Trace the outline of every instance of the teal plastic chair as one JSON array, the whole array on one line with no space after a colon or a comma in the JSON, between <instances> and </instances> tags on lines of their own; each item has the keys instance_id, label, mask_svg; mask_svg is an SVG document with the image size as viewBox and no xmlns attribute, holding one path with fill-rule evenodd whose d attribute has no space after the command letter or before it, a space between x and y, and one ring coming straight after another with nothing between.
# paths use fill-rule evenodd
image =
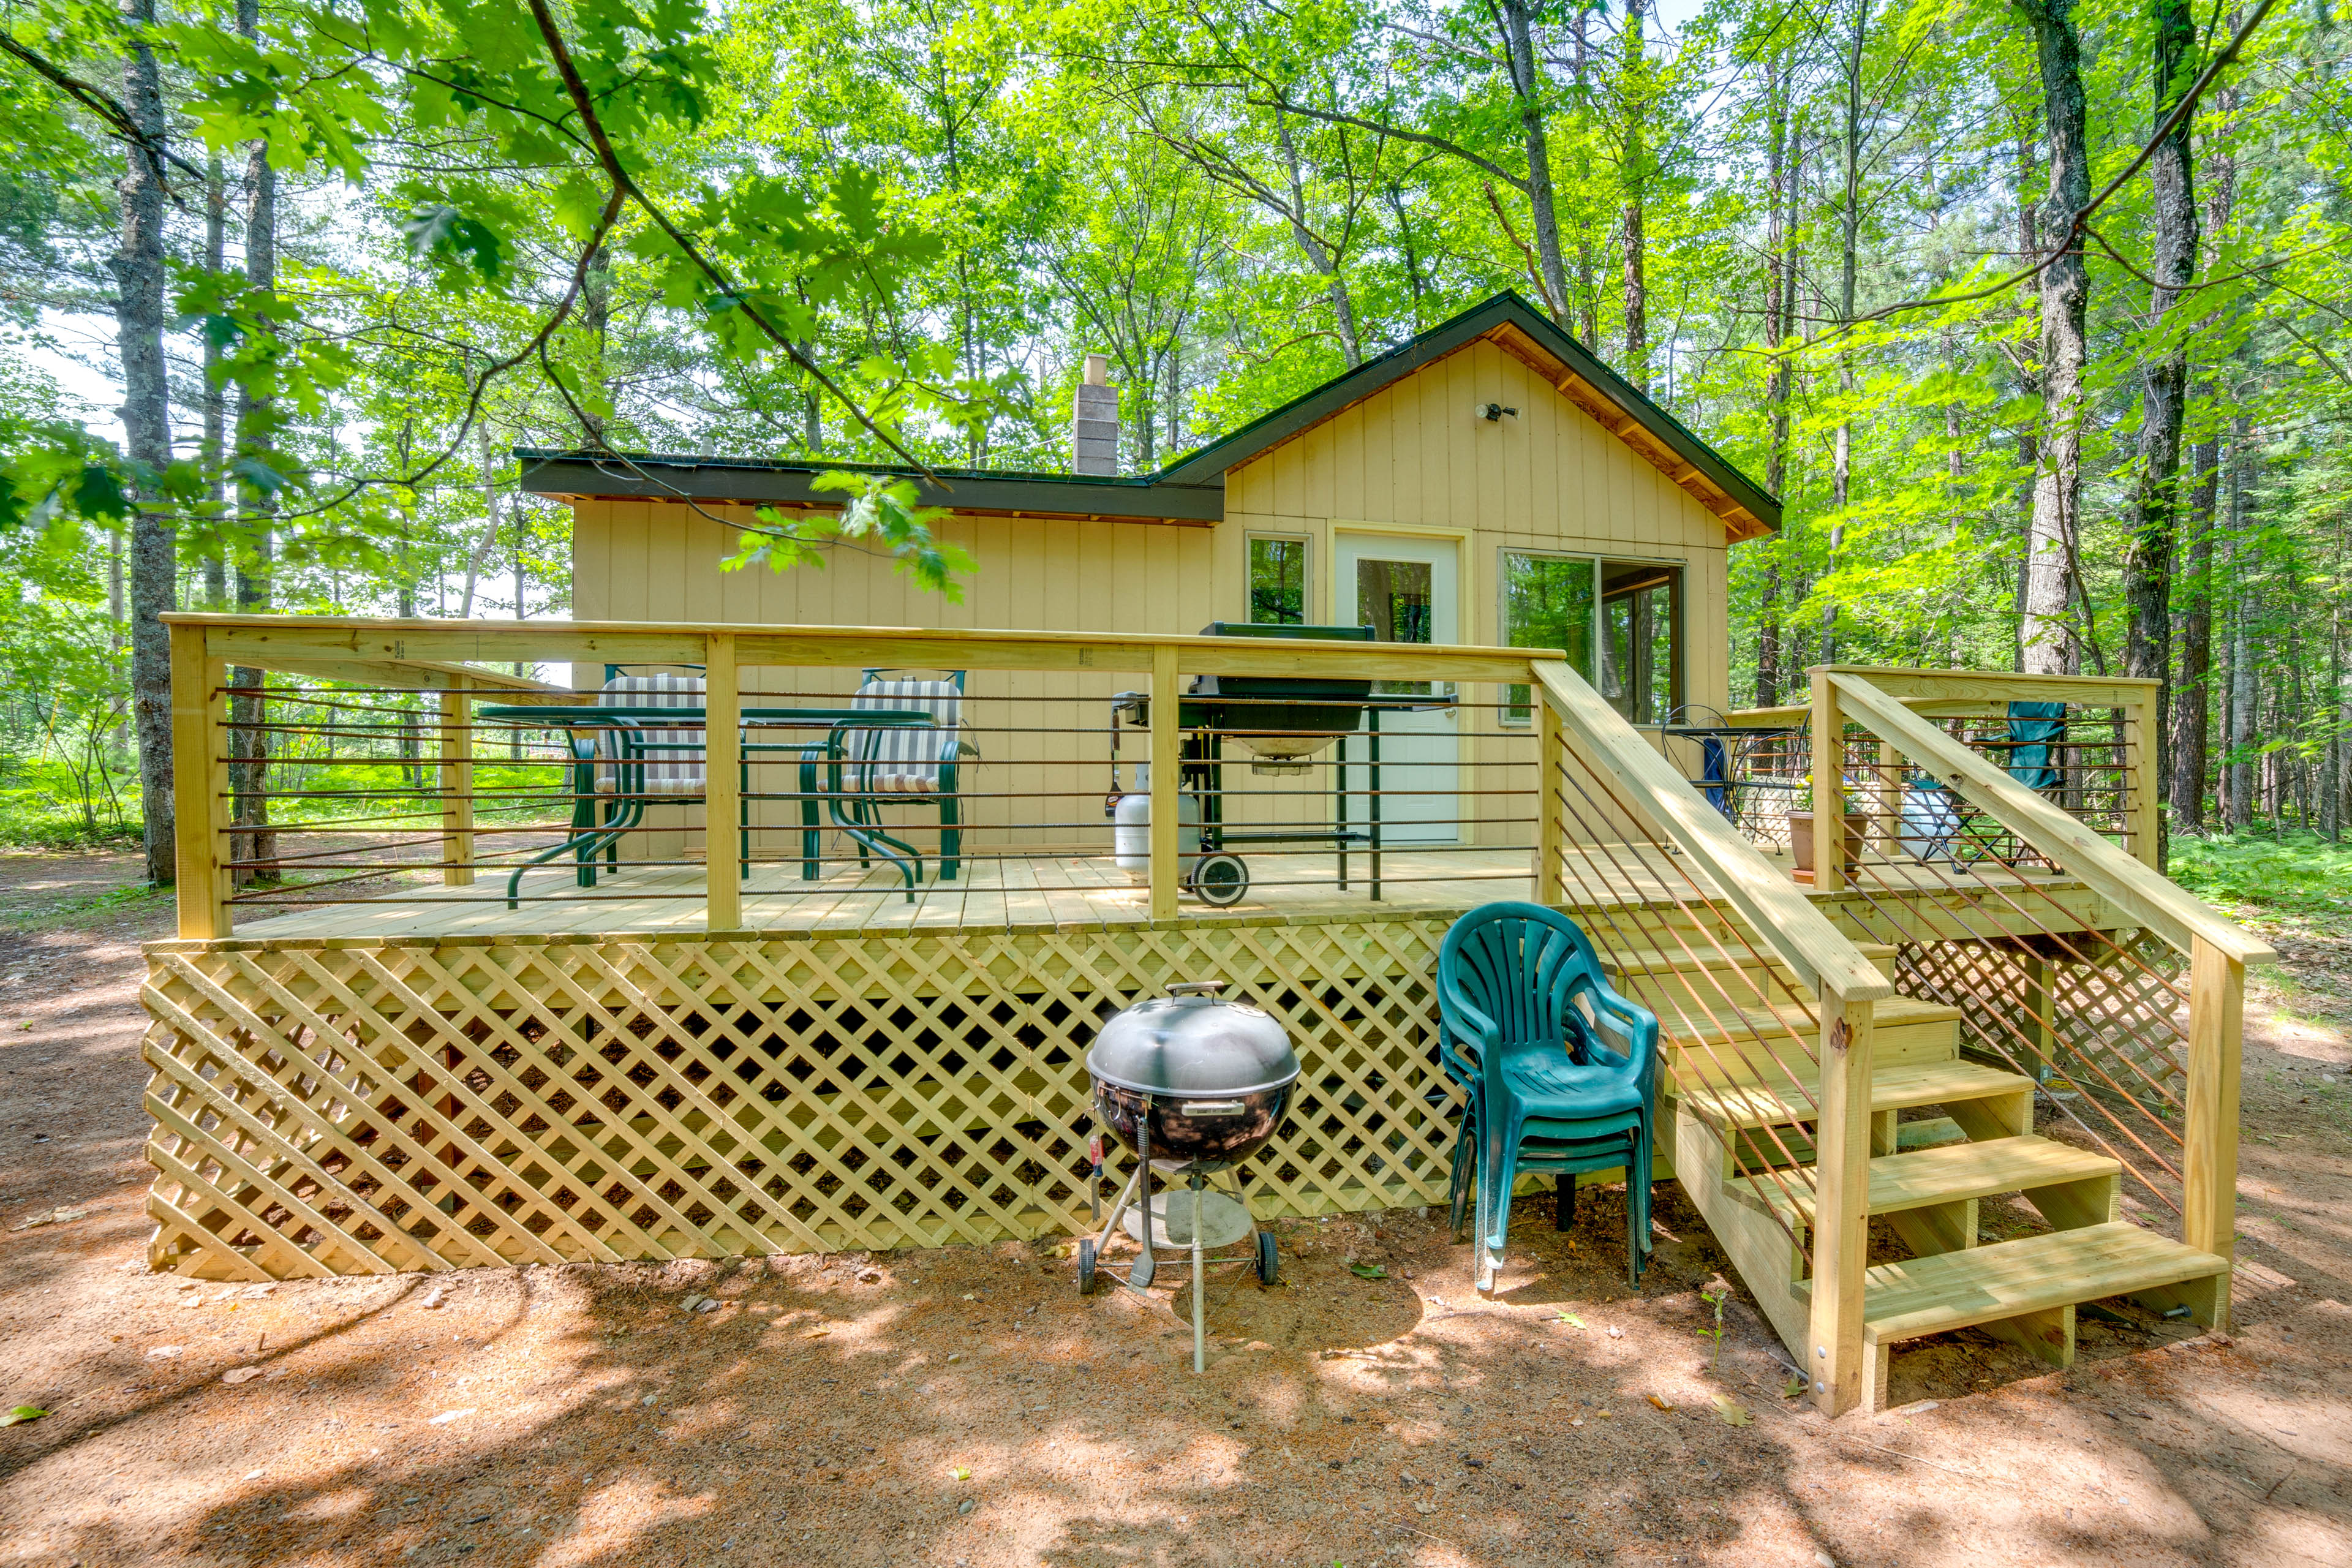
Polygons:
<instances>
[{"instance_id":1,"label":"teal plastic chair","mask_svg":"<svg viewBox=\"0 0 2352 1568\"><path fill-rule=\"evenodd\" d=\"M1658 1060L1656 1017L1608 985L1591 941L1576 924L1553 909L1517 901L1487 904L1456 921L1442 943L1438 972L1441 1061L1468 1093L1454 1158L1454 1213L1458 1234L1463 1189L1475 1184L1475 1279L1477 1289L1490 1291L1507 1238L1513 1184L1520 1173L1552 1173L1559 1184L1555 1222L1565 1227L1572 1215L1576 1173L1623 1166L1627 1173L1628 1276L1637 1286L1650 1252L1651 1182Z\"/></svg>"}]
</instances>

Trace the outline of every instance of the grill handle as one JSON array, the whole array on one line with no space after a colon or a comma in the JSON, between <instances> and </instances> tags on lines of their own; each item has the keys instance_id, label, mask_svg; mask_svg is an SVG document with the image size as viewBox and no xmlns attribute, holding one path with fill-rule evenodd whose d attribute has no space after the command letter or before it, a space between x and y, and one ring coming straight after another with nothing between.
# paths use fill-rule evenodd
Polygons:
<instances>
[{"instance_id":1,"label":"grill handle","mask_svg":"<svg viewBox=\"0 0 2352 1568\"><path fill-rule=\"evenodd\" d=\"M1213 997L1226 986L1226 982L1219 980L1172 983L1167 987L1170 994L1175 996L1201 995Z\"/></svg>"},{"instance_id":2,"label":"grill handle","mask_svg":"<svg viewBox=\"0 0 2352 1568\"><path fill-rule=\"evenodd\" d=\"M1180 1101L1175 1108L1179 1115L1191 1119L1199 1119L1242 1115L1246 1109L1245 1103L1239 1100Z\"/></svg>"}]
</instances>

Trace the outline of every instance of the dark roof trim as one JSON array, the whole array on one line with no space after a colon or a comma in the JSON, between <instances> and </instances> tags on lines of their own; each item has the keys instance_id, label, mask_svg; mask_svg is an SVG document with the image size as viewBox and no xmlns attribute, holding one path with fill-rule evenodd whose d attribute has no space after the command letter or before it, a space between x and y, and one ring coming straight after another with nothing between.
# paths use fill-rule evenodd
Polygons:
<instances>
[{"instance_id":1,"label":"dark roof trim","mask_svg":"<svg viewBox=\"0 0 2352 1568\"><path fill-rule=\"evenodd\" d=\"M515 454L522 462L521 488L530 493L718 503L801 505L831 510L843 504L839 492L815 490L812 482L822 472L842 470L900 474L904 469L856 463L727 458L679 454L603 454L518 447ZM1122 478L943 468L918 483L922 503L982 514L1035 514L1214 523L1224 517L1222 474L1204 481L1168 482L1162 477Z\"/></svg>"},{"instance_id":2,"label":"dark roof trim","mask_svg":"<svg viewBox=\"0 0 2352 1568\"><path fill-rule=\"evenodd\" d=\"M1162 470L1158 479L1170 483L1197 483L1223 473L1390 384L1507 325L1517 328L1580 380L1600 392L1736 502L1769 526L1780 527L1780 503L1520 296L1506 290L1397 346L1382 355L1271 412Z\"/></svg>"}]
</instances>

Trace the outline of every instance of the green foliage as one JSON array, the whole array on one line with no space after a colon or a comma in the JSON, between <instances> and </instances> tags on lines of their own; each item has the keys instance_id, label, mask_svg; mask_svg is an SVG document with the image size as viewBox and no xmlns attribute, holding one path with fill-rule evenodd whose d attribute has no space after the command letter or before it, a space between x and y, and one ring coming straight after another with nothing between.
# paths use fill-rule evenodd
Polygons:
<instances>
[{"instance_id":1,"label":"green foliage","mask_svg":"<svg viewBox=\"0 0 2352 1568\"><path fill-rule=\"evenodd\" d=\"M756 509L757 526L743 529L738 550L721 564L728 572L762 564L780 571L796 565L822 566L832 549L847 548L889 558L898 573L912 577L919 586L960 604L963 595L954 576L976 570L976 562L961 548L937 540L933 528L950 514L946 508L919 505L915 482L884 474L836 470L819 475L812 483L818 491L845 494L848 499L838 513L788 516L772 506Z\"/></svg>"},{"instance_id":2,"label":"green foliage","mask_svg":"<svg viewBox=\"0 0 2352 1568\"><path fill-rule=\"evenodd\" d=\"M2311 834L2291 831L2282 834L2253 832L2208 837L2176 835L2171 841L2167 871L2186 889L2224 908L2234 908L2252 916L2288 915L2337 921L2352 919L2352 844L2330 842Z\"/></svg>"}]
</instances>

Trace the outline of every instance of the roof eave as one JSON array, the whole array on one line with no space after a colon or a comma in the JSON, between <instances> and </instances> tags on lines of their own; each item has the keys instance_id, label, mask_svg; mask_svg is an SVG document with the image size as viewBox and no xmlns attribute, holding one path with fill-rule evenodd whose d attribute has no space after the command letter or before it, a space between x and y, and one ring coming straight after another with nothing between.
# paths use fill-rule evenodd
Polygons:
<instances>
[{"instance_id":1,"label":"roof eave","mask_svg":"<svg viewBox=\"0 0 2352 1568\"><path fill-rule=\"evenodd\" d=\"M814 465L517 448L523 466L520 488L536 494L718 504L777 505L835 510L844 503L840 492L814 489L814 479L832 468L862 468L866 465ZM1222 474L1206 482L1170 482L1161 478L1097 479L1048 475L950 473L916 479L920 504L945 507L960 513L1095 518L1213 524L1224 516Z\"/></svg>"}]
</instances>

